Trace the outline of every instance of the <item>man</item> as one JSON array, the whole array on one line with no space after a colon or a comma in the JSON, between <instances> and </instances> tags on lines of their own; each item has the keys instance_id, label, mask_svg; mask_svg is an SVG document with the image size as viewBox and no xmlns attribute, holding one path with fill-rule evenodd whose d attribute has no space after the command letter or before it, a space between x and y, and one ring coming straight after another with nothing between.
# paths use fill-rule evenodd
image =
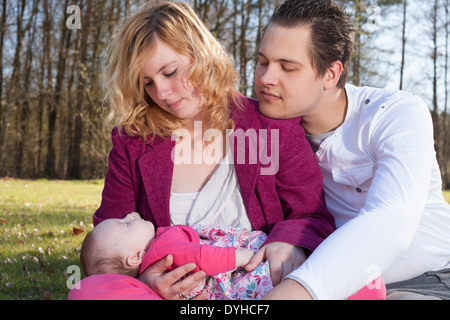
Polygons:
<instances>
[{"instance_id":1,"label":"man","mask_svg":"<svg viewBox=\"0 0 450 320\"><path fill-rule=\"evenodd\" d=\"M265 31L260 48L255 82L261 112L271 118L303 117L301 121L323 173L327 205L335 217L338 229L319 246L307 260L266 296L267 299L345 299L381 274L387 285L387 299L449 299L450 267L450 208L442 196L441 179L434 149L432 121L427 106L417 97L409 93L368 88L361 88L346 84L352 45L353 26L340 6L329 0L288 0L276 9Z\"/></svg>"}]
</instances>

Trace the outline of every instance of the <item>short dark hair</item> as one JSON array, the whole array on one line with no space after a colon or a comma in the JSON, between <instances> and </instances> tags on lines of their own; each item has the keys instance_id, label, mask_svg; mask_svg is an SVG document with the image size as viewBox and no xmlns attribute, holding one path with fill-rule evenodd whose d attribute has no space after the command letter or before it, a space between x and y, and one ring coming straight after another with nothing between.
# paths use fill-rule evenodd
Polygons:
<instances>
[{"instance_id":1,"label":"short dark hair","mask_svg":"<svg viewBox=\"0 0 450 320\"><path fill-rule=\"evenodd\" d=\"M343 65L343 71L337 85L341 88L345 86L348 76L350 59L353 51L354 32L355 28L349 17L345 12L342 6L330 0L287 0L276 8L269 22L286 27L309 27L311 31L311 40L312 44L309 55L313 66L319 75L323 76L331 65L336 61L340 61Z\"/></svg>"}]
</instances>

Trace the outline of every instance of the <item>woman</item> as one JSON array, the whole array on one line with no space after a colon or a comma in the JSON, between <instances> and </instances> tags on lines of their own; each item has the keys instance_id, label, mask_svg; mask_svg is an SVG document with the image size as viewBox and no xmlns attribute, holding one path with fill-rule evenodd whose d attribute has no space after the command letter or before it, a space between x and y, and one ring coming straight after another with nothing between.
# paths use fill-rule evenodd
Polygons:
<instances>
[{"instance_id":1,"label":"woman","mask_svg":"<svg viewBox=\"0 0 450 320\"><path fill-rule=\"evenodd\" d=\"M109 48L105 77L107 96L111 109L108 120L116 119L116 127L112 133L113 147L110 156L101 205L94 215L94 225L108 218L122 218L131 212L139 212L142 218L150 221L157 227L179 224L224 224L267 232L268 236L266 243L250 262L249 270L265 259L269 261L273 281L276 285L282 278L301 264L306 258L335 228L333 219L326 208L323 195L321 173L297 119L278 121L264 117L259 113L257 101L243 97L235 89L237 79L232 62L221 46L187 4L165 2L160 4L146 7L122 23ZM174 281L187 269L162 272L169 262L162 260L155 271L144 274L147 281L158 283L151 289L164 299L184 297L191 283L181 286Z\"/></svg>"}]
</instances>

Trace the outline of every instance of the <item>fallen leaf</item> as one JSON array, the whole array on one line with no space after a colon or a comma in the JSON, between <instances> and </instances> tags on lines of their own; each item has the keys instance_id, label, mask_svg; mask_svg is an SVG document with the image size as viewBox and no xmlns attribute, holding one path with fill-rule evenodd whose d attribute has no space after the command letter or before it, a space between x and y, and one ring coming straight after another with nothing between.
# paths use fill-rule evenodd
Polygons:
<instances>
[{"instance_id":1,"label":"fallen leaf","mask_svg":"<svg viewBox=\"0 0 450 320\"><path fill-rule=\"evenodd\" d=\"M73 234L76 235L82 234L84 231L85 230L80 228L74 227L73 228Z\"/></svg>"}]
</instances>

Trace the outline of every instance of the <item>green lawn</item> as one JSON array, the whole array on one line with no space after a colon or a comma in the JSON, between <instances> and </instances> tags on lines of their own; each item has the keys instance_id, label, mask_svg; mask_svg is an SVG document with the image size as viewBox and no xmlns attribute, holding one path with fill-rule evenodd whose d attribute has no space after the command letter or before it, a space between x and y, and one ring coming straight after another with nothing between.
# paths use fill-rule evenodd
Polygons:
<instances>
[{"instance_id":1,"label":"green lawn","mask_svg":"<svg viewBox=\"0 0 450 320\"><path fill-rule=\"evenodd\" d=\"M99 204L104 181L60 181L0 179L0 263L1 267L0 276L0 300L19 299L66 299L69 291L67 283L72 284L78 275L79 268L70 266L80 266L78 257L81 244L87 231L92 230L92 216Z\"/></svg>"},{"instance_id":2,"label":"green lawn","mask_svg":"<svg viewBox=\"0 0 450 320\"><path fill-rule=\"evenodd\" d=\"M73 284L72 279L76 278L79 265L78 257L81 244L87 231L92 230L92 215L99 205L104 181L99 180L91 181L63 181L0 179L0 300L37 299L66 299L69 291L67 283ZM444 191L445 199L450 202L450 191ZM75 231L84 230L81 234Z\"/></svg>"},{"instance_id":3,"label":"green lawn","mask_svg":"<svg viewBox=\"0 0 450 320\"><path fill-rule=\"evenodd\" d=\"M443 193L446 200L446 201L450 203L450 190L446 190L448 191L444 191Z\"/></svg>"}]
</instances>

